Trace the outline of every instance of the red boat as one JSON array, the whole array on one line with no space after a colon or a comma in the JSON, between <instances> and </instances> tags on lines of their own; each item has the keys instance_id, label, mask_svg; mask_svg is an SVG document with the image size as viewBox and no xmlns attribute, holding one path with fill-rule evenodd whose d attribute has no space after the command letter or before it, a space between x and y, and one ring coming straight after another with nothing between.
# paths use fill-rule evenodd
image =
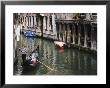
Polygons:
<instances>
[{"instance_id":1,"label":"red boat","mask_svg":"<svg viewBox=\"0 0 110 88\"><path fill-rule=\"evenodd\" d=\"M66 43L58 41L54 41L54 44L62 49L65 48L66 44Z\"/></svg>"}]
</instances>

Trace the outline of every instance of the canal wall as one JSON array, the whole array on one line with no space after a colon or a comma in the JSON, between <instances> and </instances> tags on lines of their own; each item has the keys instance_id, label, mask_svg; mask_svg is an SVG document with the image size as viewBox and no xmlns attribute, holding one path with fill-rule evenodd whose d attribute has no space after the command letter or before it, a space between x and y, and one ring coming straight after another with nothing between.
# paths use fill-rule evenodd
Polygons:
<instances>
[{"instance_id":1,"label":"canal wall","mask_svg":"<svg viewBox=\"0 0 110 88\"><path fill-rule=\"evenodd\" d=\"M92 50L92 49L87 47L79 46L75 44L70 44L70 47L65 47L65 49L77 49L77 50L85 52L95 54L93 55L97 55L97 51L96 50ZM37 35L34 37L41 39L42 39L53 42L53 44L55 40L51 38L46 37L40 38L42 37Z\"/></svg>"}]
</instances>

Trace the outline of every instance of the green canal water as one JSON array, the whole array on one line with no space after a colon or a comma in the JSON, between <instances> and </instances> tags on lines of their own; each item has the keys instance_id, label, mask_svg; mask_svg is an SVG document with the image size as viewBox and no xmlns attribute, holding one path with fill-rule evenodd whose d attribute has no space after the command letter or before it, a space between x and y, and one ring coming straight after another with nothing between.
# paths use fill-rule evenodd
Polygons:
<instances>
[{"instance_id":1,"label":"green canal water","mask_svg":"<svg viewBox=\"0 0 110 88\"><path fill-rule=\"evenodd\" d=\"M19 63L15 64L14 67L14 75L97 75L97 55L90 53L78 50L73 48L67 49L60 49L54 45L53 41L48 40L44 39L36 38L21 36L21 41L19 46L26 46L28 54L29 53L31 52L39 45L40 58L40 62L36 68L29 70L31 69L26 69L22 67L20 63L21 63L22 62L18 61ZM20 68L19 70L17 69Z\"/></svg>"}]
</instances>

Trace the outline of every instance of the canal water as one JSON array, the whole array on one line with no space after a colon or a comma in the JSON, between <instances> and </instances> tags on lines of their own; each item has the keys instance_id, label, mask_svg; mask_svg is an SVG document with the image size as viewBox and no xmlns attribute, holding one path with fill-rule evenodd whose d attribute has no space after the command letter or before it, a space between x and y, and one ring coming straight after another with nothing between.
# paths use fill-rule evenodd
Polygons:
<instances>
[{"instance_id":1,"label":"canal water","mask_svg":"<svg viewBox=\"0 0 110 88\"><path fill-rule=\"evenodd\" d=\"M27 69L23 68L21 63L22 63L21 59L15 64L14 65L14 75L97 75L97 55L90 53L78 50L73 48L67 49L60 49L54 45L53 41L48 40L39 38L35 37L37 38L24 37L26 36L21 35L21 40L19 46L25 46L27 49L28 55L31 52L39 45L40 59L41 64L40 62L37 67L33 69Z\"/></svg>"}]
</instances>

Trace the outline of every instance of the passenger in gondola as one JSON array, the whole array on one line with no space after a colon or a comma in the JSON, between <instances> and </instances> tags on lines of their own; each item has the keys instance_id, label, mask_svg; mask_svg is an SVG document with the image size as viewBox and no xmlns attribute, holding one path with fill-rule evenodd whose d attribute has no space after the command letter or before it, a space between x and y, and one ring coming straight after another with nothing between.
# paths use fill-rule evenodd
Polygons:
<instances>
[{"instance_id":1,"label":"passenger in gondola","mask_svg":"<svg viewBox=\"0 0 110 88\"><path fill-rule=\"evenodd\" d=\"M32 53L32 63L35 64L36 64L37 61L35 57L35 53L36 52Z\"/></svg>"},{"instance_id":2,"label":"passenger in gondola","mask_svg":"<svg viewBox=\"0 0 110 88\"><path fill-rule=\"evenodd\" d=\"M37 63L38 57L39 56L37 51L34 52L33 52L29 55L28 59L28 63L30 64L34 64L33 65Z\"/></svg>"},{"instance_id":3,"label":"passenger in gondola","mask_svg":"<svg viewBox=\"0 0 110 88\"><path fill-rule=\"evenodd\" d=\"M31 55L29 55L28 59L28 63L31 64L33 64Z\"/></svg>"}]
</instances>

